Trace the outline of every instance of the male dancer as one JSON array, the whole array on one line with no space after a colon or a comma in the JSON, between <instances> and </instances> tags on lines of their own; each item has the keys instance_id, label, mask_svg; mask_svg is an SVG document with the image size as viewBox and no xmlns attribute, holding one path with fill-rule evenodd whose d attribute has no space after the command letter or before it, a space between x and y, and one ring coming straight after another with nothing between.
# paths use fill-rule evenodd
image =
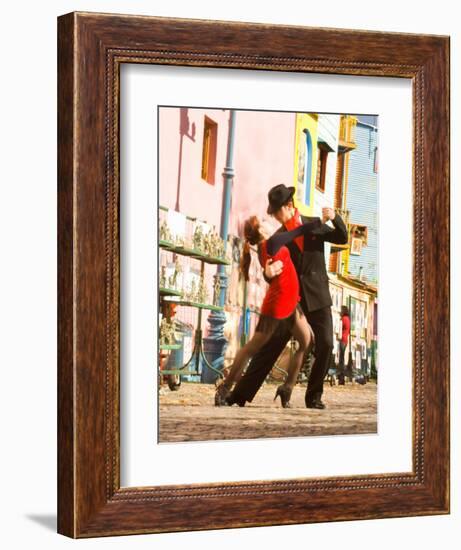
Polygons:
<instances>
[{"instance_id":1,"label":"male dancer","mask_svg":"<svg viewBox=\"0 0 461 550\"><path fill-rule=\"evenodd\" d=\"M287 245L299 278L301 298L300 304L315 335L315 360L309 377L305 400L306 408L324 409L326 405L322 402L323 382L328 370L333 346L333 331L331 309L332 302L329 290L328 277L325 264L324 243L346 244L348 240L347 229L341 217L331 208L322 208L322 225L309 237L300 237ZM292 335L288 331L284 334L274 335L269 341L252 359L244 375L236 385L227 400L229 404L236 403L243 407L247 400L251 402ZM279 231L291 230L302 224L319 218L300 216L293 203L294 188L281 184L272 188L268 194L269 205L267 212L275 217L282 225ZM267 281L281 273L284 265L280 262L273 263L269 260L266 264L264 272ZM326 224L328 220L332 221L334 229Z\"/></svg>"}]
</instances>

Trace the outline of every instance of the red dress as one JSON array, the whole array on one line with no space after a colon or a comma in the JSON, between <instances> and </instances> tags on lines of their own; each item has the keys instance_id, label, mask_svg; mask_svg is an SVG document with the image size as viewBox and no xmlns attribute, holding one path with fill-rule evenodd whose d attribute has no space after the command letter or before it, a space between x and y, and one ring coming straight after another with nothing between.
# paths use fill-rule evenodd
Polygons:
<instances>
[{"instance_id":1,"label":"red dress","mask_svg":"<svg viewBox=\"0 0 461 550\"><path fill-rule=\"evenodd\" d=\"M294 311L300 299L298 275L291 259L290 252L286 246L281 247L274 256L270 256L267 252L267 239L261 243L259 250L259 259L262 266L264 268L268 259L275 261L279 260L283 262L283 269L280 274L272 279L262 304L261 310L261 314L269 316L278 319L283 319L289 317Z\"/></svg>"}]
</instances>

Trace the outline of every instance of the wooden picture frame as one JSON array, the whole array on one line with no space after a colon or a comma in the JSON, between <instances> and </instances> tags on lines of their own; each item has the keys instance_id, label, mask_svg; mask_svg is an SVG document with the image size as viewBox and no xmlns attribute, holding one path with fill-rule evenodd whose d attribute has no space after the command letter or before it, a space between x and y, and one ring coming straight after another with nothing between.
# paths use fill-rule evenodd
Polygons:
<instances>
[{"instance_id":1,"label":"wooden picture frame","mask_svg":"<svg viewBox=\"0 0 461 550\"><path fill-rule=\"evenodd\" d=\"M449 37L256 24L85 13L71 13L58 19L58 270L58 532L73 538L129 534L437 514L449 513ZM412 78L414 122L413 173L414 197L413 330L413 467L411 472L312 479L147 487L120 487L119 349L119 73L121 63L157 64L359 75Z\"/></svg>"}]
</instances>

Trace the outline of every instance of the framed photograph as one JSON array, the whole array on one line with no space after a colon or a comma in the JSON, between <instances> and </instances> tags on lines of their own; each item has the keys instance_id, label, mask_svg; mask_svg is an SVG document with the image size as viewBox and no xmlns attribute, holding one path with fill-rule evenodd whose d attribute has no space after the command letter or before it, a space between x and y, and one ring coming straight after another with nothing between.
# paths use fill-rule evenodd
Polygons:
<instances>
[{"instance_id":1,"label":"framed photograph","mask_svg":"<svg viewBox=\"0 0 461 550\"><path fill-rule=\"evenodd\" d=\"M58 532L75 538L449 513L449 37L90 13L71 13L58 18Z\"/></svg>"}]
</instances>

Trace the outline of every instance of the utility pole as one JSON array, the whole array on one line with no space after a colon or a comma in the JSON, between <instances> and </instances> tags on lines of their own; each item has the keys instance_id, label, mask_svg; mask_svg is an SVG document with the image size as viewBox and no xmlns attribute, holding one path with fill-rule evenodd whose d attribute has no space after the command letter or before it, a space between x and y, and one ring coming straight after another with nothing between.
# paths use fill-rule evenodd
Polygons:
<instances>
[{"instance_id":1,"label":"utility pole","mask_svg":"<svg viewBox=\"0 0 461 550\"><path fill-rule=\"evenodd\" d=\"M223 171L224 189L222 206L221 225L220 235L224 242L227 243L228 237L230 210L233 180L235 173L233 163L236 113L234 109L230 110L227 147L226 164ZM224 326L226 322L226 316L224 311L212 311L208 317L208 321L210 325L209 336L204 339L206 347L206 352L207 358L211 364L215 369L222 370L224 365L224 354L228 343L224 335ZM224 307L228 283L228 278L226 272L226 266L219 264L215 277L219 282L220 293L218 306ZM209 383L213 383L216 379L216 374L211 370L206 368L202 370L202 382Z\"/></svg>"}]
</instances>

